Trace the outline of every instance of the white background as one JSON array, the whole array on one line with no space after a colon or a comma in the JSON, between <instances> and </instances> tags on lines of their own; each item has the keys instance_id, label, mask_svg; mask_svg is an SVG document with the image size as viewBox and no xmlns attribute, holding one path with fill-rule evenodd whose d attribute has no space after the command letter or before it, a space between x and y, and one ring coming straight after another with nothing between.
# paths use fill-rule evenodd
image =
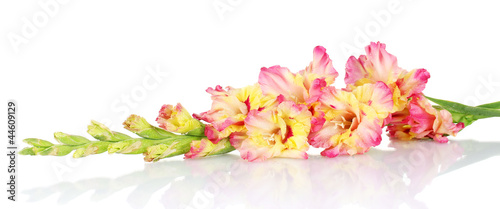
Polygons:
<instances>
[{"instance_id":1,"label":"white background","mask_svg":"<svg viewBox=\"0 0 500 209\"><path fill-rule=\"evenodd\" d=\"M52 134L57 131L87 136L86 127L92 118L105 123L115 130L125 132L120 123L131 113L139 114L153 122L161 105L181 102L190 112L201 112L210 108L210 99L205 89L216 85L240 87L256 83L260 67L276 65L286 66L296 73L311 62L313 49L317 44L325 47L340 75L336 82L336 87L343 87L344 65L351 53L358 56L370 41L380 41L387 44L387 50L398 57L399 65L406 69L425 68L432 74L425 92L429 96L475 105L500 100L500 76L498 63L500 40L498 4L488 1L415 1L405 0L328 2L324 1L254 1L232 0L186 1L78 1L58 2L47 11L39 5L55 0L3 1L0 5L0 43L1 97L6 112L6 101L13 98L18 104L18 144L23 148L22 138L35 137L53 141ZM313 154L308 161L278 159L259 164L244 163L235 155L196 161L184 161L179 157L152 164L142 162L142 156L100 155L78 160L67 157L20 156L18 164L18 201L8 208L49 207L73 208L104 207L139 208L150 206L181 209L185 203L190 208L224 208L335 207L425 208L498 206L498 189L500 185L498 119L487 119L468 127L444 146L433 143L404 144L398 149L388 147L389 142L386 136L381 146L362 156L326 159ZM2 182L6 181L6 160L2 160ZM230 180L217 183L213 175ZM2 205L7 204L5 192L2 196Z\"/></svg>"}]
</instances>

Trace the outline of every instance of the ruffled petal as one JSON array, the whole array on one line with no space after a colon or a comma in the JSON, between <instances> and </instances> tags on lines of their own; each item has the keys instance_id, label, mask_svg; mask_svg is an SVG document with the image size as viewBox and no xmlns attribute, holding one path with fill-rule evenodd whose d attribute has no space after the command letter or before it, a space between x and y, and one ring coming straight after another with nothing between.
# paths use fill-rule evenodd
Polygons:
<instances>
[{"instance_id":1,"label":"ruffled petal","mask_svg":"<svg viewBox=\"0 0 500 209\"><path fill-rule=\"evenodd\" d=\"M309 97L306 102L307 104L311 104L319 100L319 99L323 93L322 89L328 85L324 78L316 78L312 83L312 85L310 89L309 90Z\"/></svg>"},{"instance_id":2,"label":"ruffled petal","mask_svg":"<svg viewBox=\"0 0 500 209\"><path fill-rule=\"evenodd\" d=\"M389 115L393 108L393 96L391 91L389 87L385 83L381 82L377 82L374 84L365 84L356 88L352 91L356 97L358 101L372 108L377 115L372 115L368 117L375 117L383 120L385 118ZM368 113L369 111L364 110Z\"/></svg>"},{"instance_id":3,"label":"ruffled petal","mask_svg":"<svg viewBox=\"0 0 500 209\"><path fill-rule=\"evenodd\" d=\"M331 60L326 52L325 48L321 46L314 47L313 56L313 61L303 70L299 72L305 79L304 83L305 89L311 89L313 83L316 79L321 78L326 82L326 85L330 85L334 83L335 80L338 76L338 72L334 68Z\"/></svg>"},{"instance_id":4,"label":"ruffled petal","mask_svg":"<svg viewBox=\"0 0 500 209\"><path fill-rule=\"evenodd\" d=\"M345 81L346 85L354 85L356 86L361 84L360 82L364 80L367 80L367 82L371 82L368 79L369 75L370 75L364 67L360 60L364 60L367 58L363 55L362 54L358 60L354 56L350 56L346 64L346 73L344 81Z\"/></svg>"},{"instance_id":5,"label":"ruffled petal","mask_svg":"<svg viewBox=\"0 0 500 209\"><path fill-rule=\"evenodd\" d=\"M430 78L430 75L428 71L424 69L415 69L401 76L401 78L397 80L397 85L400 91L401 91L401 95L405 97L406 98L408 98L423 91L429 78Z\"/></svg>"},{"instance_id":6,"label":"ruffled petal","mask_svg":"<svg viewBox=\"0 0 500 209\"><path fill-rule=\"evenodd\" d=\"M403 71L397 64L397 58L393 55L389 53L385 50L385 45L379 42L375 43L372 42L370 45L365 48L366 56L362 55L357 59L353 57L350 57L346 65L346 74L345 81L347 85L353 85L357 86L369 82L375 83L373 82L381 81L389 85L396 82L399 76Z\"/></svg>"},{"instance_id":7,"label":"ruffled petal","mask_svg":"<svg viewBox=\"0 0 500 209\"><path fill-rule=\"evenodd\" d=\"M328 122L318 130L316 131L312 131L309 136L309 142L313 147L320 148L327 148L333 146L334 143L331 141L332 136L338 135L342 134L342 130L338 128L336 124L334 123Z\"/></svg>"},{"instance_id":8,"label":"ruffled petal","mask_svg":"<svg viewBox=\"0 0 500 209\"><path fill-rule=\"evenodd\" d=\"M356 130L353 134L357 135L358 139L357 141L356 139L356 144L357 148L356 153L363 153L367 151L372 147L379 145L381 141L382 128L379 124L378 118L374 120L363 120L359 125Z\"/></svg>"},{"instance_id":9,"label":"ruffled petal","mask_svg":"<svg viewBox=\"0 0 500 209\"><path fill-rule=\"evenodd\" d=\"M298 103L304 103L308 97L308 93L304 85L304 79L301 75L297 75L290 72L288 68L282 67L277 65L269 68L262 67L259 76L259 83L261 87L264 94L276 96L283 95L287 100L294 101Z\"/></svg>"}]
</instances>

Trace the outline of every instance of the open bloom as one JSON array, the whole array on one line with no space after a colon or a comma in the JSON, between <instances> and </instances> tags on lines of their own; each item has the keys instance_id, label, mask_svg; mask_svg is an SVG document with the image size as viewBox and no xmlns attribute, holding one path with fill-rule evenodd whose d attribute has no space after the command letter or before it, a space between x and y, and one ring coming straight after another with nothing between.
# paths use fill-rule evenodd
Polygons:
<instances>
[{"instance_id":1,"label":"open bloom","mask_svg":"<svg viewBox=\"0 0 500 209\"><path fill-rule=\"evenodd\" d=\"M257 110L251 110L245 120L246 133L233 134L230 139L231 143L240 153L242 158L251 161L260 161L275 157L286 157L307 159L308 156L306 152L308 149L307 137L309 133L311 125L311 114L305 105L298 105L291 101L283 101L276 108L261 111Z\"/></svg>"},{"instance_id":2,"label":"open bloom","mask_svg":"<svg viewBox=\"0 0 500 209\"><path fill-rule=\"evenodd\" d=\"M259 83L264 94L277 97L282 95L284 99L296 102L296 103L309 105L317 100L321 93L321 88L333 84L338 74L336 70L333 67L331 60L326 52L326 49L320 46L314 47L313 56L313 61L303 70L299 71L299 73L292 73L288 68L277 65L269 68L262 68L259 77Z\"/></svg>"},{"instance_id":3,"label":"open bloom","mask_svg":"<svg viewBox=\"0 0 500 209\"><path fill-rule=\"evenodd\" d=\"M364 153L370 149L370 147L380 144L382 129L382 122L389 114L393 107L392 94L388 86L381 82L373 84L368 83L355 88L351 91L339 90L332 87L325 87L319 100L321 104L316 107L315 111L322 112L323 120L317 120L313 124L312 131L309 136L309 142L312 146L320 148L326 148L321 154L328 157L334 157L340 155L351 155Z\"/></svg>"},{"instance_id":4,"label":"open bloom","mask_svg":"<svg viewBox=\"0 0 500 209\"><path fill-rule=\"evenodd\" d=\"M202 125L199 120L194 119L184 107L179 103L175 106L169 105L163 105L159 112L159 115L156 120L159 124L160 127L168 131L173 132L184 134L192 130L202 127Z\"/></svg>"},{"instance_id":5,"label":"open bloom","mask_svg":"<svg viewBox=\"0 0 500 209\"><path fill-rule=\"evenodd\" d=\"M406 105L409 97L422 92L428 79L430 78L430 74L424 69L416 69L409 72L399 67L395 56L389 53L385 49L385 44L372 42L365 50L367 55L362 55L357 59L353 56L350 57L346 65L346 71L345 82L349 90L357 86L360 86L366 83L374 83L380 81L388 85L392 92L394 106L392 112L401 111Z\"/></svg>"},{"instance_id":6,"label":"open bloom","mask_svg":"<svg viewBox=\"0 0 500 209\"><path fill-rule=\"evenodd\" d=\"M418 94L413 96L405 109L399 112L393 113L387 129L390 137L403 140L407 140L427 138L431 138L439 142L444 143L448 141L447 135L451 135L455 136L460 130L464 128L464 124L462 123L454 124L451 113L446 110L436 110L422 94Z\"/></svg>"},{"instance_id":7,"label":"open bloom","mask_svg":"<svg viewBox=\"0 0 500 209\"><path fill-rule=\"evenodd\" d=\"M205 127L205 134L213 143L217 143L222 139L227 137L232 133L237 132L246 131L243 122L249 111L256 109L263 109L271 106L274 104L275 98L268 96L267 97L262 94L259 84L255 84L242 88L237 88L227 87L225 91L221 86L218 86L214 89L209 87L206 91L212 95L212 106L210 110L194 116L199 119L211 123Z\"/></svg>"}]
</instances>

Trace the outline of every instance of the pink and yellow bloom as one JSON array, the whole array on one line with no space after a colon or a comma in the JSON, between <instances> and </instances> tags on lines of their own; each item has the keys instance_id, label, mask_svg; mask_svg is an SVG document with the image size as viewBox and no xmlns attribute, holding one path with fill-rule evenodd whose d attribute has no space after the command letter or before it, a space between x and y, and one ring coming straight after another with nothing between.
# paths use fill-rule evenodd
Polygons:
<instances>
[{"instance_id":1,"label":"pink and yellow bloom","mask_svg":"<svg viewBox=\"0 0 500 209\"><path fill-rule=\"evenodd\" d=\"M464 128L464 124L462 123L454 124L451 113L446 110L436 110L422 94L418 94L413 96L405 109L399 112L393 113L387 129L390 137L402 140L411 140L416 139L431 138L436 141L443 143L448 142L447 136L450 135L455 136L460 130Z\"/></svg>"},{"instance_id":2,"label":"pink and yellow bloom","mask_svg":"<svg viewBox=\"0 0 500 209\"><path fill-rule=\"evenodd\" d=\"M365 50L367 55L362 55L357 59L353 56L350 57L346 65L346 71L345 82L348 89L352 89L357 86L360 86L367 83L374 83L380 81L388 85L392 92L394 106L392 112L400 111L405 107L409 98L414 95L422 92L428 79L430 78L430 74L424 69L416 69L409 72L399 67L395 56L389 53L385 49L385 44L372 42Z\"/></svg>"},{"instance_id":3,"label":"pink and yellow bloom","mask_svg":"<svg viewBox=\"0 0 500 209\"><path fill-rule=\"evenodd\" d=\"M367 151L372 147L380 144L382 129L382 122L389 114L393 107L392 93L387 85L382 82L377 82L374 84L368 83L354 88L352 91L340 90L333 87L326 87L319 99L320 105L316 107L315 111L320 112L323 117L313 122L312 130L309 136L309 143L313 146L319 148L326 148L321 154L328 157L335 157L339 155L347 155L361 154Z\"/></svg>"},{"instance_id":4,"label":"pink and yellow bloom","mask_svg":"<svg viewBox=\"0 0 500 209\"><path fill-rule=\"evenodd\" d=\"M292 73L288 68L277 65L269 68L262 68L259 77L259 83L265 95L271 95L275 97L282 95L285 100L293 101L299 104L304 104L309 105L314 102L320 97L321 89L334 83L335 79L338 75L337 71L333 67L331 60L326 52L326 49L320 46L316 46L313 52L313 61L303 70L299 71L299 73Z\"/></svg>"},{"instance_id":5,"label":"pink and yellow bloom","mask_svg":"<svg viewBox=\"0 0 500 209\"><path fill-rule=\"evenodd\" d=\"M311 114L305 105L297 104L291 101L283 101L276 108L260 111L255 109L250 111L245 121L246 133L239 133L231 135L231 143L240 153L242 158L249 161L261 161L275 157L283 157L307 159L308 157L306 152L308 149L307 137L311 127Z\"/></svg>"},{"instance_id":6,"label":"pink and yellow bloom","mask_svg":"<svg viewBox=\"0 0 500 209\"><path fill-rule=\"evenodd\" d=\"M156 120L159 124L160 127L168 131L173 132L184 134L195 129L203 127L199 120L194 119L184 107L179 103L175 106L169 105L163 105L159 112L159 115Z\"/></svg>"},{"instance_id":7,"label":"pink and yellow bloom","mask_svg":"<svg viewBox=\"0 0 500 209\"><path fill-rule=\"evenodd\" d=\"M209 87L206 91L212 95L212 108L208 111L194 116L209 123L205 129L205 135L214 143L218 143L218 141L229 136L231 133L245 131L244 121L250 111L256 109L263 109L274 105L275 98L269 96L265 96L262 94L259 84L252 85L242 88L237 88L227 87L225 91L221 86L218 86L214 89Z\"/></svg>"}]
</instances>

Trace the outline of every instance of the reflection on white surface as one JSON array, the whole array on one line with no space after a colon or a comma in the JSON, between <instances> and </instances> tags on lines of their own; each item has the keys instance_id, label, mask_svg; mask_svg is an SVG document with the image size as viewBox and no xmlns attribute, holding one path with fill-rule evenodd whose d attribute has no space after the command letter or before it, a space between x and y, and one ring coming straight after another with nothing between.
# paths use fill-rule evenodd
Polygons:
<instances>
[{"instance_id":1,"label":"reflection on white surface","mask_svg":"<svg viewBox=\"0 0 500 209\"><path fill-rule=\"evenodd\" d=\"M404 203L411 208L425 208L425 204L416 200L415 196L419 193L438 176L499 154L500 143L465 140L441 144L429 141L411 142L391 142L390 146L395 150L385 151L374 149L365 154L351 157L339 157L331 159L312 155L309 160L281 159L273 159L258 163L249 163L232 154L198 160L170 161L148 164L143 171L131 173L115 179L95 178L72 183L59 183L52 186L27 190L22 192L29 195L31 201L37 201L55 193L60 193L59 202L64 203L70 202L87 191L95 191L90 200L99 201L129 187L136 187L128 196L127 202L134 208L143 208L150 200L153 193L162 192L160 202L167 208L225 208L236 205L246 205L246 208L337 208L344 205L354 205L362 207L396 208Z\"/></svg>"}]
</instances>

